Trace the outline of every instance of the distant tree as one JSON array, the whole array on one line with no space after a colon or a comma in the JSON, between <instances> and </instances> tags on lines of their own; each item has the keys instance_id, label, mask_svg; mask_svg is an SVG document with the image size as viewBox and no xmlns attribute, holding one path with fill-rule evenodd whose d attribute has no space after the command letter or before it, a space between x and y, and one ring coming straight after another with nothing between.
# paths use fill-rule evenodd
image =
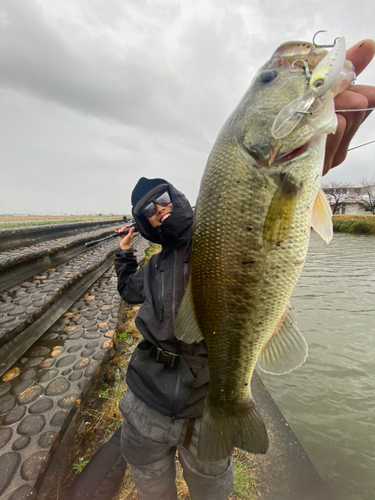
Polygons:
<instances>
[{"instance_id":1,"label":"distant tree","mask_svg":"<svg viewBox=\"0 0 375 500\"><path fill-rule=\"evenodd\" d=\"M332 210L333 214L339 213L341 208L345 202L353 200L350 194L351 183L346 183L334 181L330 181L327 185L323 186L323 189L325 193Z\"/></svg>"},{"instance_id":2,"label":"distant tree","mask_svg":"<svg viewBox=\"0 0 375 500\"><path fill-rule=\"evenodd\" d=\"M375 178L373 177L369 179L365 177L362 177L360 183L361 188L359 193L355 195L355 200L359 203L364 204L365 210L375 214Z\"/></svg>"}]
</instances>

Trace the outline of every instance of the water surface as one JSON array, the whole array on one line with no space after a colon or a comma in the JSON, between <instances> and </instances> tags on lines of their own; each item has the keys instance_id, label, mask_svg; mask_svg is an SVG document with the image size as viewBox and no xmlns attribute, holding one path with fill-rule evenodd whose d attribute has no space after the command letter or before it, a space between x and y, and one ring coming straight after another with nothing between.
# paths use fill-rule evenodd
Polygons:
<instances>
[{"instance_id":1,"label":"water surface","mask_svg":"<svg viewBox=\"0 0 375 500\"><path fill-rule=\"evenodd\" d=\"M323 479L335 489L343 500L375 500L375 237L335 233L333 241L328 245L313 232L307 259L302 275L291 299L296 320L309 345L309 358L302 367L289 374L278 377L260 373L262 379Z\"/></svg>"}]
</instances>

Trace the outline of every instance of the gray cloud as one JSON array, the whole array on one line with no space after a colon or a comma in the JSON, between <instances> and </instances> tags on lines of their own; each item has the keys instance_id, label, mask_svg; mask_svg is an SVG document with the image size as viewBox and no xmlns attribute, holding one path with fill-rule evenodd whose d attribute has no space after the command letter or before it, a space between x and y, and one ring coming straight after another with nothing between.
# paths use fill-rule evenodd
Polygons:
<instances>
[{"instance_id":1,"label":"gray cloud","mask_svg":"<svg viewBox=\"0 0 375 500\"><path fill-rule=\"evenodd\" d=\"M0 124L3 130L0 162L5 166L0 187L0 211L120 212L128 209L131 189L140 175L166 177L183 190L194 204L205 162L219 130L246 90L257 69L269 58L278 45L288 39L310 39L317 29L329 29L323 40L344 34L350 44L365 36L374 38L374 29L370 14L364 18L359 5L340 4L340 16L332 4L323 5L313 0L302 3L296 0L262 2L205 0L196 5L176 0L163 1L79 0L49 2L45 0L4 0L0 9ZM348 154L346 164L329 175L358 176L358 164L363 170L372 168L375 148ZM368 121L354 139L359 143L372 139L372 122ZM375 71L371 67L366 73L366 81L375 82ZM375 14L373 5L366 2L366 12Z\"/></svg>"},{"instance_id":2,"label":"gray cloud","mask_svg":"<svg viewBox=\"0 0 375 500\"><path fill-rule=\"evenodd\" d=\"M0 54L1 74L0 81L5 87L26 90L43 99L48 99L72 109L150 131L157 130L162 133L174 135L177 131L188 137L198 135L199 126L192 126L188 119L182 119L179 109L171 105L171 96L178 94L182 96L187 94L184 83L174 78L161 57L157 64L152 54L137 47L119 57L111 53L111 45L106 37L100 36L94 39L88 55L86 46L76 48L70 45L43 20L38 5L25 0L17 2L8 2L7 16L9 21L4 30L5 43Z\"/></svg>"}]
</instances>

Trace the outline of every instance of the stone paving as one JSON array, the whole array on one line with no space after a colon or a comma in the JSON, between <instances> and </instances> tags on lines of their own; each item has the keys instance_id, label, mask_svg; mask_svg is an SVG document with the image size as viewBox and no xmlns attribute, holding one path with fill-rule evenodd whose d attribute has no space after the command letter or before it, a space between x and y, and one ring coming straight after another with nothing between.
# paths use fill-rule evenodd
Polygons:
<instances>
[{"instance_id":1,"label":"stone paving","mask_svg":"<svg viewBox=\"0 0 375 500\"><path fill-rule=\"evenodd\" d=\"M113 254L118 246L118 240L110 240L71 259L54 268L47 269L40 275L19 284L3 292L0 296L0 347L20 333L36 319L42 316L45 311L55 302L57 298L75 282L104 262L109 255Z\"/></svg>"},{"instance_id":2,"label":"stone paving","mask_svg":"<svg viewBox=\"0 0 375 500\"><path fill-rule=\"evenodd\" d=\"M104 363L114 335L120 298L117 292L117 280L113 266L84 293L73 305L3 376L0 383L0 499L15 500L37 497L37 492L53 456L77 411ZM10 316L20 325L35 317L35 306L40 310L47 298L65 292L67 283L86 271L88 260L92 269L101 258L94 253L108 253L118 246L118 240L101 246L90 252L90 257L73 259L59 268L47 271L33 281L24 283L16 290L11 290L2 295L3 314ZM140 237L135 244L138 251L137 258L141 260L148 243ZM17 314L10 315L10 310L9 305Z\"/></svg>"}]
</instances>

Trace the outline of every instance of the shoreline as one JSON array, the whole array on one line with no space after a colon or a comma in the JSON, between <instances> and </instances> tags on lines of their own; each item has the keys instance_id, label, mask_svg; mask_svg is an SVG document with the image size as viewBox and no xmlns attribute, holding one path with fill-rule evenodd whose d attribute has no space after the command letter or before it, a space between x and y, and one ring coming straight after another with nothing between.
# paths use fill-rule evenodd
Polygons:
<instances>
[{"instance_id":1,"label":"shoreline","mask_svg":"<svg viewBox=\"0 0 375 500\"><path fill-rule=\"evenodd\" d=\"M366 234L375 235L375 216L372 214L366 215L338 214L334 214L332 217L333 228L334 232L338 232L354 234Z\"/></svg>"}]
</instances>

